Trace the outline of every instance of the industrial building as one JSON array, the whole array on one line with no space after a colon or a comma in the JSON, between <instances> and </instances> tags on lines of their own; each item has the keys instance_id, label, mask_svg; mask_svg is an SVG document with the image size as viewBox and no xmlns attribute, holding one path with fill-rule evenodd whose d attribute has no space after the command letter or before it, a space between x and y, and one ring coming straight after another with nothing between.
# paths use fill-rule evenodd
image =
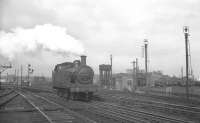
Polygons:
<instances>
[{"instance_id":1,"label":"industrial building","mask_svg":"<svg viewBox=\"0 0 200 123\"><path fill-rule=\"evenodd\" d=\"M117 73L112 75L112 82L111 80L109 72L109 65L100 65L100 70L99 81L101 86L104 87L113 89L118 90L124 91L125 90L129 91L133 91L137 88L146 87L152 87L156 85L160 80L164 80L161 78L166 77L160 71L156 71L150 72L146 74L144 70L138 70L137 73L133 72L133 70L129 69L127 69L125 73ZM147 82L146 80L147 78Z\"/></svg>"}]
</instances>

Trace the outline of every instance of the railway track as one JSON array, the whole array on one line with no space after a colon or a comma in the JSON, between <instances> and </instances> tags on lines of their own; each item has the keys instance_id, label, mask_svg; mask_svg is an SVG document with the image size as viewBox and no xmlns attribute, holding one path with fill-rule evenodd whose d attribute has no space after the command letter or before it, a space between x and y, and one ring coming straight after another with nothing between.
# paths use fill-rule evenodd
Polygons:
<instances>
[{"instance_id":1,"label":"railway track","mask_svg":"<svg viewBox=\"0 0 200 123\"><path fill-rule=\"evenodd\" d=\"M21 88L24 89L34 92L39 92L52 93L57 93L53 91L55 90L51 89L40 88L34 87L25 87Z\"/></svg>"},{"instance_id":2,"label":"railway track","mask_svg":"<svg viewBox=\"0 0 200 123\"><path fill-rule=\"evenodd\" d=\"M145 108L143 109L148 109L157 111L167 113L183 116L185 117L186 116L187 118L195 120L200 122L200 109L199 107L189 106L182 105L169 103L156 101L141 99L137 99L132 97L128 97L123 95L104 94L102 96L106 97L107 98L112 98L116 100L122 105L129 107L131 106Z\"/></svg>"},{"instance_id":3,"label":"railway track","mask_svg":"<svg viewBox=\"0 0 200 123\"><path fill-rule=\"evenodd\" d=\"M4 92L4 93L0 95L0 107L1 107L7 103L13 100L14 98L18 96L18 95L14 90L10 90L6 92Z\"/></svg>"},{"instance_id":4,"label":"railway track","mask_svg":"<svg viewBox=\"0 0 200 123\"><path fill-rule=\"evenodd\" d=\"M184 120L178 119L177 117L175 118L168 117L162 114L161 116L160 113L155 114L155 112L147 112L146 110L134 109L135 107L132 105L127 105L131 102L134 102L134 105L147 105L151 108L155 107L153 108L159 109L163 111L167 109L168 110L175 110L173 106L177 106L178 105L168 103L159 102L155 101L151 101L136 99L129 97L121 96L117 96L109 94L105 94L105 95L110 98L114 98L122 102L123 102L124 105L117 105L111 104L116 107L113 109L112 109L110 104L109 109L107 109L106 105L108 106L109 102L108 104L104 103L99 104L98 102L92 103L91 106L90 105L89 103L88 107L91 107L92 107L90 111L90 112L95 113L98 115L103 115L101 116L108 117L109 115L109 118L117 119L123 122L126 121L126 122L147 123L151 122L153 123L155 122L160 123L158 122L163 123L163 121L168 122L177 123L192 122L185 118ZM199 111L193 111L190 109L188 109L192 107L187 107L186 105L184 109L182 106L181 108L179 104L179 108L178 112L184 112L182 111L189 113L196 113ZM116 106L121 106L121 108L117 107L119 108L117 110ZM168 104L170 104L171 105L171 107L167 105ZM161 105L161 104L165 104L166 105ZM130 115L130 114L134 114L135 115ZM132 109L132 111L129 110Z\"/></svg>"},{"instance_id":5,"label":"railway track","mask_svg":"<svg viewBox=\"0 0 200 123\"><path fill-rule=\"evenodd\" d=\"M152 93L150 90L149 92L141 91L135 93L131 93L127 92L127 93L116 91L103 90L103 93L101 94L106 94L104 93L109 94L107 93L111 94L126 95L133 95L137 97L147 98L152 99L160 100L168 102L176 103L178 102L184 105L195 106L199 106L200 104L200 98L198 97L190 97L189 103L185 96L179 96L172 93L171 94L169 93Z\"/></svg>"},{"instance_id":6,"label":"railway track","mask_svg":"<svg viewBox=\"0 0 200 123\"><path fill-rule=\"evenodd\" d=\"M116 110L116 106L114 109L110 108L111 109L106 109L105 104L100 102L92 102L90 103L85 103L83 104L88 106L86 106L88 111L94 114L104 116L102 117L107 117L107 118L116 120L117 118L117 122L121 122L124 123L124 122L129 123L156 123L154 122L160 123L158 122L162 123L164 122L162 122L164 118L162 118L162 119L158 121L158 120L159 119L155 120L155 116L150 118L151 117L147 118L147 116L144 116L143 112L139 112L142 114L137 114L137 112L130 111L128 110L124 107L124 109L120 109ZM174 122L173 120L173 123L183 123L185 122L181 120L181 122L179 119L179 122ZM140 115L143 114L142 116ZM103 106L105 107L102 107Z\"/></svg>"},{"instance_id":7,"label":"railway track","mask_svg":"<svg viewBox=\"0 0 200 123\"><path fill-rule=\"evenodd\" d=\"M189 101L187 100L185 96L181 95L183 96L173 95L175 94L163 93L157 93L153 92L149 91L151 92L140 93L136 93L134 94L140 97L147 97L147 98L151 97L151 98L163 100L172 102L173 103L180 102L185 105L185 104L191 106L196 106L200 105L200 99L197 97L191 97L190 95Z\"/></svg>"},{"instance_id":8,"label":"railway track","mask_svg":"<svg viewBox=\"0 0 200 123\"><path fill-rule=\"evenodd\" d=\"M142 110L137 110L132 107L127 107L118 105L113 103L99 102L92 102L91 106L93 107L91 108L95 108L97 113L101 113L101 115L110 116L114 117L112 118L117 118L122 120L123 121L131 122L136 123L188 123L191 121L188 121L176 118L171 117L158 114L152 113L153 112L149 112Z\"/></svg>"},{"instance_id":9,"label":"railway track","mask_svg":"<svg viewBox=\"0 0 200 123\"><path fill-rule=\"evenodd\" d=\"M0 94L0 98L10 94L10 93L14 92L13 88L12 90L8 89L6 90L2 93Z\"/></svg>"},{"instance_id":10,"label":"railway track","mask_svg":"<svg viewBox=\"0 0 200 123\"><path fill-rule=\"evenodd\" d=\"M22 123L32 122L37 123L64 123L96 123L96 122L80 115L74 112L69 110L62 106L43 97L34 94L28 93L21 91L11 91L13 92L8 92L0 97L0 122L5 123L15 123L16 121Z\"/></svg>"},{"instance_id":11,"label":"railway track","mask_svg":"<svg viewBox=\"0 0 200 123\"><path fill-rule=\"evenodd\" d=\"M147 91L146 93L150 95L148 96L157 96L163 98L161 97L172 98L185 99L187 101L185 94L177 93L169 93L157 91ZM196 102L200 102L200 96L198 95L190 94L189 97L190 97L190 101Z\"/></svg>"},{"instance_id":12,"label":"railway track","mask_svg":"<svg viewBox=\"0 0 200 123\"><path fill-rule=\"evenodd\" d=\"M140 104L140 105L142 104L147 105L163 108L167 108L171 110L176 110L180 112L183 112L196 114L200 115L200 108L198 107L192 106L188 106L176 104L169 103L165 102L153 101L151 100L137 99L131 97L123 96L119 96L107 94L106 94L102 96L112 97L119 100L123 101L130 102L130 101L135 103L136 104Z\"/></svg>"},{"instance_id":13,"label":"railway track","mask_svg":"<svg viewBox=\"0 0 200 123\"><path fill-rule=\"evenodd\" d=\"M96 123L96 121L94 121L75 112L70 110L63 106L42 96L40 96L32 93L29 95L33 95L31 97L32 99L29 98L22 94L21 95L35 107L49 122L50 123L56 123L54 122L59 121L65 122L68 120L65 118L69 118L71 120L67 122L72 122L89 123ZM47 108L47 109L43 107L44 108L39 108L38 104L39 105L47 105L47 104L52 106L50 107L55 107L52 109ZM62 113L64 112L66 113L70 116L65 116L67 115ZM31 100L35 100L36 101L31 101ZM53 115L52 113L53 110ZM59 118L61 119L56 119ZM35 102L37 103L34 103Z\"/></svg>"},{"instance_id":14,"label":"railway track","mask_svg":"<svg viewBox=\"0 0 200 123\"><path fill-rule=\"evenodd\" d=\"M106 107L101 107L103 106L102 104L99 108L99 105L94 104L90 106L92 106L92 108L89 108L90 111L97 114L98 115L99 115L110 118L115 119L116 119L122 122L133 123L148 123L150 122L144 119L140 119L134 116L134 117L129 115L129 114L124 113L123 111L119 112L114 111L116 110L110 109L106 109Z\"/></svg>"},{"instance_id":15,"label":"railway track","mask_svg":"<svg viewBox=\"0 0 200 123\"><path fill-rule=\"evenodd\" d=\"M0 122L5 123L13 123L18 122L22 123L33 122L37 122L48 123L48 120L42 115L38 111L38 109L33 106L30 102L25 99L24 98L21 94L16 91L14 91L15 96L12 96L12 100L8 101L2 105L1 104L0 113Z\"/></svg>"}]
</instances>

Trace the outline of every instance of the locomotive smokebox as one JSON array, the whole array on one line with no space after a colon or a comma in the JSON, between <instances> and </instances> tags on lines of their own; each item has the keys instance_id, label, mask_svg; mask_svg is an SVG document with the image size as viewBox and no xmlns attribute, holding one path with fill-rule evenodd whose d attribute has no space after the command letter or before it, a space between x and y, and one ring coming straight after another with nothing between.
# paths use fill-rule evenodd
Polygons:
<instances>
[{"instance_id":1,"label":"locomotive smokebox","mask_svg":"<svg viewBox=\"0 0 200 123\"><path fill-rule=\"evenodd\" d=\"M81 65L86 65L86 57L88 56L82 55L81 58Z\"/></svg>"}]
</instances>

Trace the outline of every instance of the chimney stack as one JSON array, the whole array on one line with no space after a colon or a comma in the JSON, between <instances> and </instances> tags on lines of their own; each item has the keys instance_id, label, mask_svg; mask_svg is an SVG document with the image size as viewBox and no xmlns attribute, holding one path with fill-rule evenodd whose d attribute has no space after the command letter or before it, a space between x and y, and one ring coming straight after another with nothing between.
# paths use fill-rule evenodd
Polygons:
<instances>
[{"instance_id":1,"label":"chimney stack","mask_svg":"<svg viewBox=\"0 0 200 123\"><path fill-rule=\"evenodd\" d=\"M87 56L83 55L81 57L81 65L86 65L86 57Z\"/></svg>"}]
</instances>

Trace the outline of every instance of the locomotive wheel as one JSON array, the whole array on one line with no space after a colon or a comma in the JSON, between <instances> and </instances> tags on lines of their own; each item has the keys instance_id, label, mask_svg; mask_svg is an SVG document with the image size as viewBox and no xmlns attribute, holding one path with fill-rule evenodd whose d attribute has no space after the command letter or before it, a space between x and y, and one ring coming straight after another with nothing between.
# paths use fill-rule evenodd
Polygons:
<instances>
[{"instance_id":1,"label":"locomotive wheel","mask_svg":"<svg viewBox=\"0 0 200 123\"><path fill-rule=\"evenodd\" d=\"M67 96L68 94L67 99L68 100L70 100L71 93L69 89L67 91Z\"/></svg>"},{"instance_id":2,"label":"locomotive wheel","mask_svg":"<svg viewBox=\"0 0 200 123\"><path fill-rule=\"evenodd\" d=\"M79 92L75 92L74 96L74 100L78 100L79 98Z\"/></svg>"},{"instance_id":3,"label":"locomotive wheel","mask_svg":"<svg viewBox=\"0 0 200 123\"><path fill-rule=\"evenodd\" d=\"M76 96L76 92L74 92L73 95L73 100L76 100L78 98Z\"/></svg>"},{"instance_id":4,"label":"locomotive wheel","mask_svg":"<svg viewBox=\"0 0 200 123\"><path fill-rule=\"evenodd\" d=\"M57 95L59 95L58 89L56 92Z\"/></svg>"},{"instance_id":5,"label":"locomotive wheel","mask_svg":"<svg viewBox=\"0 0 200 123\"><path fill-rule=\"evenodd\" d=\"M64 91L60 91L60 96L63 97L64 97Z\"/></svg>"},{"instance_id":6,"label":"locomotive wheel","mask_svg":"<svg viewBox=\"0 0 200 123\"><path fill-rule=\"evenodd\" d=\"M89 93L89 99L90 101L93 97L93 92L89 92L88 95Z\"/></svg>"},{"instance_id":7,"label":"locomotive wheel","mask_svg":"<svg viewBox=\"0 0 200 123\"><path fill-rule=\"evenodd\" d=\"M86 101L89 101L89 92L87 92L86 91L85 96Z\"/></svg>"},{"instance_id":8,"label":"locomotive wheel","mask_svg":"<svg viewBox=\"0 0 200 123\"><path fill-rule=\"evenodd\" d=\"M77 100L78 98L78 93L77 92L73 92L72 95L72 100Z\"/></svg>"},{"instance_id":9,"label":"locomotive wheel","mask_svg":"<svg viewBox=\"0 0 200 123\"><path fill-rule=\"evenodd\" d=\"M63 90L59 90L58 89L57 94L59 97L63 97L64 95L64 91Z\"/></svg>"},{"instance_id":10,"label":"locomotive wheel","mask_svg":"<svg viewBox=\"0 0 200 123\"><path fill-rule=\"evenodd\" d=\"M59 96L61 96L61 93L59 89L57 92L58 97Z\"/></svg>"},{"instance_id":11,"label":"locomotive wheel","mask_svg":"<svg viewBox=\"0 0 200 123\"><path fill-rule=\"evenodd\" d=\"M70 95L71 100L74 100L74 93L73 91Z\"/></svg>"},{"instance_id":12,"label":"locomotive wheel","mask_svg":"<svg viewBox=\"0 0 200 123\"><path fill-rule=\"evenodd\" d=\"M66 91L63 96L65 99L68 99L68 93Z\"/></svg>"}]
</instances>

